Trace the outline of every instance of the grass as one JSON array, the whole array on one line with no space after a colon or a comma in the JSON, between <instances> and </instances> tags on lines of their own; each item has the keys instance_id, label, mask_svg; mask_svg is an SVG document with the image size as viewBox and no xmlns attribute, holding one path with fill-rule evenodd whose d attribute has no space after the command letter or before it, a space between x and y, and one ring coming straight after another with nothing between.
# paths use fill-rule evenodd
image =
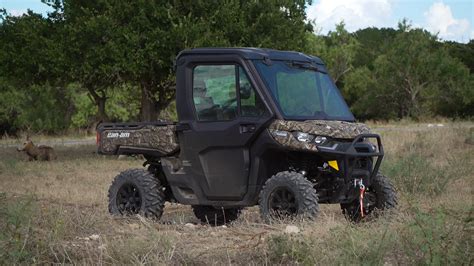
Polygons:
<instances>
[{"instance_id":1,"label":"grass","mask_svg":"<svg viewBox=\"0 0 474 266\"><path fill-rule=\"evenodd\" d=\"M25 156L11 147L0 149L0 264L40 264L63 263L86 264L295 264L313 265L366 264L372 265L389 264L439 265L444 264L474 265L473 248L474 244L473 201L474 146L467 143L472 134L472 123L452 124L448 126L430 128L426 130L412 130L408 127L401 130L380 130L387 154L382 165L382 172L391 178L399 192L399 209L395 212L386 214L378 219L355 225L344 220L338 205L322 205L320 217L315 221L300 221L296 223L302 232L295 234L286 234L284 230L288 222L281 221L268 225L261 221L257 207L247 208L235 223L227 227L212 227L200 224L189 207L176 204L167 204L161 222L152 222L140 217L128 218L114 218L107 213L107 189L114 176L122 170L139 167L142 161L133 159L119 160L94 154L95 146L56 146L59 160L51 162L27 162Z\"/></svg>"}]
</instances>

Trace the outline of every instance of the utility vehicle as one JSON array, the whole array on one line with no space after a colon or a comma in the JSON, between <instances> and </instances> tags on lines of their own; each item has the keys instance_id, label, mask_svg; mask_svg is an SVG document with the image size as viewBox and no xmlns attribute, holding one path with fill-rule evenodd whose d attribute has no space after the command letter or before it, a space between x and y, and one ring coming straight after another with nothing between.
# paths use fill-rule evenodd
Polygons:
<instances>
[{"instance_id":1,"label":"utility vehicle","mask_svg":"<svg viewBox=\"0 0 474 266\"><path fill-rule=\"evenodd\" d=\"M109 190L109 210L112 214L127 215L139 214L156 219L160 219L166 201L191 205L195 214L201 221L216 225L236 220L243 207L258 205L264 221L282 217L317 217L320 203L338 203L347 218L356 222L376 211L394 208L397 202L395 191L388 178L378 172L384 153L380 136L372 133L365 124L357 123L320 58L296 52L251 48L200 48L181 51L176 58L176 103L179 122L101 123L97 130L98 151L102 154L142 154L146 160L143 166L148 168L127 170L117 175Z\"/></svg>"}]
</instances>

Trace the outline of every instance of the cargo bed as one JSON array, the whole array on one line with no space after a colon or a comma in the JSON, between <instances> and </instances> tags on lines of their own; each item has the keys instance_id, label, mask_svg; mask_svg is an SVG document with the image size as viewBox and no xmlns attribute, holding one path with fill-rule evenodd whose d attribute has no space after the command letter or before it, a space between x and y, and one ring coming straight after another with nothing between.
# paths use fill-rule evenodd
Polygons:
<instances>
[{"instance_id":1,"label":"cargo bed","mask_svg":"<svg viewBox=\"0 0 474 266\"><path fill-rule=\"evenodd\" d=\"M179 145L175 131L176 127L174 123L163 121L157 122L120 123L102 123L97 126L97 137L98 153L107 155L134 154L140 154L160 157L170 155L179 151Z\"/></svg>"}]
</instances>

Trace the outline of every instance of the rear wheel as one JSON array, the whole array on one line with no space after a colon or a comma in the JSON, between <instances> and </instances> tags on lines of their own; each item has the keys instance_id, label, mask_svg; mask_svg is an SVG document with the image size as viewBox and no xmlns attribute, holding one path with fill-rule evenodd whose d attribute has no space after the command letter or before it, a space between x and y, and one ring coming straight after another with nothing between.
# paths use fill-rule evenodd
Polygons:
<instances>
[{"instance_id":1,"label":"rear wheel","mask_svg":"<svg viewBox=\"0 0 474 266\"><path fill-rule=\"evenodd\" d=\"M198 205L191 206L195 215L201 222L209 224L213 226L217 226L226 224L231 222L237 219L241 212L241 208L221 208L210 206Z\"/></svg>"},{"instance_id":2,"label":"rear wheel","mask_svg":"<svg viewBox=\"0 0 474 266\"><path fill-rule=\"evenodd\" d=\"M299 173L286 171L278 173L266 181L265 185L260 193L259 204L262 217L267 222L273 219L290 218L298 217L315 218L318 214L319 210L318 197L312 183Z\"/></svg>"},{"instance_id":3,"label":"rear wheel","mask_svg":"<svg viewBox=\"0 0 474 266\"><path fill-rule=\"evenodd\" d=\"M363 202L364 206L364 216L368 217L373 216L382 211L395 208L397 204L397 197L396 192L393 186L388 178L378 173L375 178L374 178L370 187L368 187L365 193ZM353 222L359 222L365 217L362 217L360 209L360 203L358 199L353 202L344 204L341 204L341 208L345 217L349 220Z\"/></svg>"},{"instance_id":4,"label":"rear wheel","mask_svg":"<svg viewBox=\"0 0 474 266\"><path fill-rule=\"evenodd\" d=\"M142 215L148 218L157 219L161 218L163 212L165 200L162 187L158 179L154 177L154 175L143 169L131 169L123 172L116 176L109 189L108 195L109 201L109 213L116 215L122 215L126 216L138 214Z\"/></svg>"}]
</instances>

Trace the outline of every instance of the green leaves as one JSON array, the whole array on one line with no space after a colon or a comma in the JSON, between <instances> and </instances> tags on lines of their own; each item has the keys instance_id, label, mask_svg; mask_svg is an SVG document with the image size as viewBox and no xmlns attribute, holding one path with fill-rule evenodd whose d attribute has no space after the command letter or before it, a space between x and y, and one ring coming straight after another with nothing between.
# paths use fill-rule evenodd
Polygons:
<instances>
[{"instance_id":1,"label":"green leaves","mask_svg":"<svg viewBox=\"0 0 474 266\"><path fill-rule=\"evenodd\" d=\"M336 29L325 36L314 34L315 24L306 17L306 7L311 1L300 0L224 1L178 1L172 0L150 1L144 0L130 1L108 0L88 1L57 0L44 2L55 9L45 17L31 12L19 17L8 16L5 10L0 10L0 126L3 130L26 127L24 119L34 119L36 127L54 131L62 128L87 126L99 120L125 121L130 120L154 120L168 114L167 108L175 98L175 83L173 61L178 52L184 49L199 47L263 47L276 49L301 51L321 57L357 117L364 119L391 119L409 116L416 118L428 116L468 117L474 115L474 79L472 74L474 53L474 42L463 44L449 42L441 43L432 35L425 31L413 28L405 21L400 22L399 30L368 28L349 34L343 22L336 25ZM43 102L44 111L35 112L28 105L28 100L32 95ZM58 111L66 113L61 122L52 122ZM70 84L74 84L73 93L67 89Z\"/></svg>"},{"instance_id":2,"label":"green leaves","mask_svg":"<svg viewBox=\"0 0 474 266\"><path fill-rule=\"evenodd\" d=\"M344 80L343 91L357 117L367 119L394 119L406 117L418 118L436 115L451 117L464 117L474 115L473 110L472 76L467 68L455 58L451 57L448 51L438 42L436 37L421 29L414 29L405 21L401 21L397 33L384 29L367 29L357 33L357 37L362 39L362 45L358 52L357 59L361 59L365 63L355 62L359 67ZM363 59L364 57L373 58L371 62ZM382 41L385 35L386 41Z\"/></svg>"}]
</instances>

